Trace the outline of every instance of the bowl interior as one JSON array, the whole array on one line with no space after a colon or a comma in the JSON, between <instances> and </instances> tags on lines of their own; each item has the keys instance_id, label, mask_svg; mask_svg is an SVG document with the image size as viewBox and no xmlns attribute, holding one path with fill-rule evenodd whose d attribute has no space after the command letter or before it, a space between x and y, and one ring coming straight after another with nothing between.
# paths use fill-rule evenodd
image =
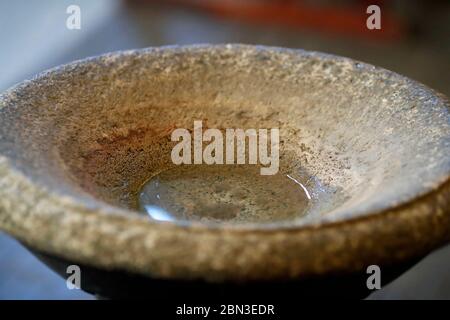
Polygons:
<instances>
[{"instance_id":1,"label":"bowl interior","mask_svg":"<svg viewBox=\"0 0 450 320\"><path fill-rule=\"evenodd\" d=\"M206 128L280 128L280 173L297 175L310 191L312 199L305 215L292 223L299 224L339 220L369 214L406 201L430 190L446 179L450 168L450 131L448 106L428 89L396 74L348 59L293 50L242 46L191 47L152 49L107 55L67 65L41 75L4 96L0 116L0 152L12 160L16 168L50 189L88 201L97 201L135 211L137 195L142 185L150 178L174 166L170 156L175 142L171 142L171 132L176 128L192 128L194 120L202 120Z\"/></svg>"}]
</instances>

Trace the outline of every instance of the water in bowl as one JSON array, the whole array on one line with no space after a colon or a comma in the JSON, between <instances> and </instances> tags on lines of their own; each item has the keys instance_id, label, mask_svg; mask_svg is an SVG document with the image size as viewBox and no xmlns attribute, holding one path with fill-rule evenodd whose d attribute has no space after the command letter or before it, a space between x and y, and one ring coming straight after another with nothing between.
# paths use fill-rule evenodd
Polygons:
<instances>
[{"instance_id":1,"label":"water in bowl","mask_svg":"<svg viewBox=\"0 0 450 320\"><path fill-rule=\"evenodd\" d=\"M266 176L260 174L259 166L243 165L182 165L164 171L147 181L139 192L139 209L153 219L163 221L190 221L213 222L246 223L267 223L293 220L304 216L311 201L311 194L306 185L300 178L293 175L280 173Z\"/></svg>"}]
</instances>

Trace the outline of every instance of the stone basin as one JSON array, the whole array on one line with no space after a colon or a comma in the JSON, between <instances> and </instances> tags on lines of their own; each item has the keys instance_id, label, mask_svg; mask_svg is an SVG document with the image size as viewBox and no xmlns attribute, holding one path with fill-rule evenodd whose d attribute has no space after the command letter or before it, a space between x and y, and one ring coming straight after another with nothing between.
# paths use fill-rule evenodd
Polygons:
<instances>
[{"instance_id":1,"label":"stone basin","mask_svg":"<svg viewBox=\"0 0 450 320\"><path fill-rule=\"evenodd\" d=\"M79 264L89 279L81 282L85 290L105 296L141 295L152 288L166 288L166 284L200 288L285 284L300 286L306 296L318 282L322 291L327 289L331 279L357 279L358 288L365 287L366 268L372 263L389 269L410 264L450 240L450 125L449 102L445 97L421 84L390 71L346 58L316 52L249 45L193 45L142 49L107 54L56 67L12 88L0 96L0 228L16 238L65 276L64 265ZM176 127L189 127L198 119L206 120L209 127L260 128L280 128L280 172L296 172L307 179L314 199L303 217L281 222L259 223L257 218L246 223L153 220L136 209L136 194L148 179L170 167L170 134Z\"/></svg>"}]
</instances>

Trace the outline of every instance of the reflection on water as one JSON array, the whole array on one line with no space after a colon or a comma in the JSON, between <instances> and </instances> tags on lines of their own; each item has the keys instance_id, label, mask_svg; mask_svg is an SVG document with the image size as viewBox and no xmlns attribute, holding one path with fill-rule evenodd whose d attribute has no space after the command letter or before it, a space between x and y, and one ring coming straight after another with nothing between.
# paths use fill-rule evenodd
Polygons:
<instances>
[{"instance_id":1,"label":"reflection on water","mask_svg":"<svg viewBox=\"0 0 450 320\"><path fill-rule=\"evenodd\" d=\"M152 178L143 186L139 195L139 204L140 210L148 214L151 219L162 221L207 221L239 223L252 222L268 222L287 221L304 216L311 200L311 195L304 183L300 182L300 178L280 173L270 176L264 176L260 174L260 167L247 165L234 166L220 165L190 165L185 166L178 166L163 172Z\"/></svg>"},{"instance_id":2,"label":"reflection on water","mask_svg":"<svg viewBox=\"0 0 450 320\"><path fill-rule=\"evenodd\" d=\"M155 220L162 221L171 221L175 220L172 215L160 207L153 205L144 205L143 207L149 216L150 217Z\"/></svg>"}]
</instances>

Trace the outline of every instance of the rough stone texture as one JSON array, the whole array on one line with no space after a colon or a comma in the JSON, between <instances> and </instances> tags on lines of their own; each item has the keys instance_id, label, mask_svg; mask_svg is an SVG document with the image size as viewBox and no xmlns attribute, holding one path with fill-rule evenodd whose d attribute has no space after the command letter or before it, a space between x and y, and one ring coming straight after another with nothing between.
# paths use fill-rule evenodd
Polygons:
<instances>
[{"instance_id":1,"label":"rough stone texture","mask_svg":"<svg viewBox=\"0 0 450 320\"><path fill-rule=\"evenodd\" d=\"M214 281L264 279L284 279L360 269L372 263L393 263L422 255L450 239L450 120L448 100L424 86L391 72L345 58L298 50L237 45L156 48L110 54L77 62L51 70L10 90L0 97L0 227L31 247L75 261L108 269L122 269L163 278L196 278ZM319 179L334 194L324 203L318 204L308 217L289 226L173 224L150 221L132 210L135 192L149 177L170 166L170 131L176 127L191 127L194 120L204 119L210 127L266 128L279 127L281 139L281 170L301 170Z\"/></svg>"}]
</instances>

